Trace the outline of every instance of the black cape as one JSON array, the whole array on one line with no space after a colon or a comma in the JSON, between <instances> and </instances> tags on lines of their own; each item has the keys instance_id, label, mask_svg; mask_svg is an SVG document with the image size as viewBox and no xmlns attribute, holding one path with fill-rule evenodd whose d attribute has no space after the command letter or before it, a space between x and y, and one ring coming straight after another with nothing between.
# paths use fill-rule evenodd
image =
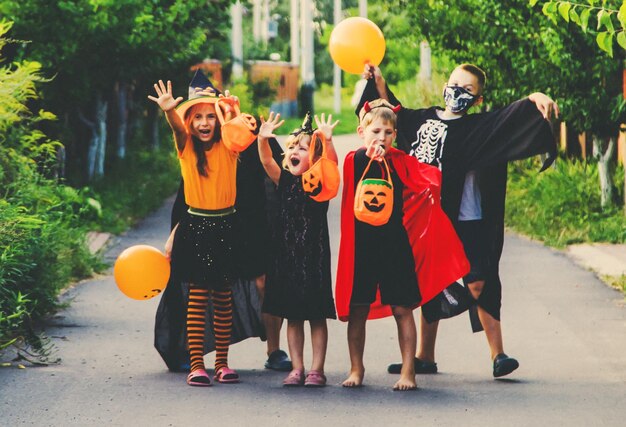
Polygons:
<instances>
[{"instance_id":1,"label":"black cape","mask_svg":"<svg viewBox=\"0 0 626 427\"><path fill-rule=\"evenodd\" d=\"M442 172L442 207L454 225L458 224L458 216L466 173L475 170L479 177L483 220L486 225L486 240L489 244L485 285L477 303L496 319L500 320L501 294L501 283L499 275L499 265L504 239L504 215L508 161L526 158L539 154L547 154L541 170L545 170L555 160L557 153L556 143L550 123L544 119L532 101L524 98L503 108L484 113L468 114L456 120L441 120L437 115L438 106L425 109L410 109L402 107L398 113L397 142L398 148L416 157L421 161L437 166ZM448 305L449 297L442 295L423 307L423 314L429 322L457 314L470 305L470 316L474 332L482 330L475 305L462 303L455 308ZM379 98L374 81L369 79L356 111L357 115L365 102ZM457 285L450 288L458 299L469 298L468 294L463 294ZM387 87L390 102L395 105L402 104Z\"/></svg>"},{"instance_id":2,"label":"black cape","mask_svg":"<svg viewBox=\"0 0 626 427\"><path fill-rule=\"evenodd\" d=\"M231 337L231 345L251 337L259 337L265 341L265 331L261 315L261 302L256 286L255 278L265 273L273 251L269 228L270 219L276 215L276 205L273 194L273 184L267 179L259 159L257 144L253 143L250 147L240 154L240 162L237 173L237 190L236 211L240 233L240 251L243 261L239 270L241 277L232 285L233 297L233 327ZM189 355L187 348L186 314L189 286L175 277L171 277L163 294L156 312L155 325L154 345L171 372L188 371ZM183 181L181 181L171 214L170 231L177 224L188 207L185 202ZM213 332L213 308L209 299L204 347L205 354L215 350L215 342ZM282 150L275 139L271 139L270 144L274 156L279 165L282 160Z\"/></svg>"}]
</instances>

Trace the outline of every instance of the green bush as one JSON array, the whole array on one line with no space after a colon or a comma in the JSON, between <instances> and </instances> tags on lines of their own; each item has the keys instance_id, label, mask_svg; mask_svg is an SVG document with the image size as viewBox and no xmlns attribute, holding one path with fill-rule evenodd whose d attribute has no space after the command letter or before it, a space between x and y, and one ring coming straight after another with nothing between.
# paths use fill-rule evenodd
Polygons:
<instances>
[{"instance_id":1,"label":"green bush","mask_svg":"<svg viewBox=\"0 0 626 427\"><path fill-rule=\"evenodd\" d=\"M96 182L83 192L98 200L101 207L101 212L100 216L91 215L87 220L90 230L105 231L115 233L122 232L142 218L162 205L164 199L175 192L178 187L181 178L173 144L169 140L167 144L162 144L165 148L158 151L137 151L129 152L127 158L113 166L104 179ZM171 135L167 134L167 138L171 139Z\"/></svg>"},{"instance_id":2,"label":"green bush","mask_svg":"<svg viewBox=\"0 0 626 427\"><path fill-rule=\"evenodd\" d=\"M41 355L46 355L42 340L33 333L32 323L58 308L57 297L60 290L72 280L91 274L97 262L86 249L84 220L93 212L93 206L85 194L61 184L54 179L57 151L62 145L57 141L49 140L40 129L40 121L54 119L52 114L42 111L33 113L26 105L37 101L37 84L45 81L39 74L40 66L37 62L23 62L0 68L0 170L0 279L0 350L12 344L30 344ZM0 52L7 40L4 36L12 24L0 20Z\"/></svg>"},{"instance_id":3,"label":"green bush","mask_svg":"<svg viewBox=\"0 0 626 427\"><path fill-rule=\"evenodd\" d=\"M22 170L15 181L6 186L6 196L0 199L0 275L0 349L14 342L33 344L33 339L38 341L32 330L32 323L53 312L58 308L57 296L62 289L73 280L89 276L99 264L87 249L85 239L86 230L82 217L91 215L92 211L86 197L70 187L59 185L35 172Z\"/></svg>"},{"instance_id":4,"label":"green bush","mask_svg":"<svg viewBox=\"0 0 626 427\"><path fill-rule=\"evenodd\" d=\"M506 224L512 229L540 240L551 246L560 247L575 243L592 242L626 243L626 217L619 203L604 211L600 208L600 194L597 164L576 161L558 160L553 167L538 175L540 164L538 159L510 163L506 211ZM624 169L620 166L614 175L614 183L617 190L616 200L623 200Z\"/></svg>"},{"instance_id":5,"label":"green bush","mask_svg":"<svg viewBox=\"0 0 626 427\"><path fill-rule=\"evenodd\" d=\"M266 117L269 113L269 107L275 95L275 91L270 86L266 80L262 80L256 83L252 83L246 74L243 77L234 81L229 88L230 92L239 98L241 111L257 116L262 116Z\"/></svg>"}]
</instances>

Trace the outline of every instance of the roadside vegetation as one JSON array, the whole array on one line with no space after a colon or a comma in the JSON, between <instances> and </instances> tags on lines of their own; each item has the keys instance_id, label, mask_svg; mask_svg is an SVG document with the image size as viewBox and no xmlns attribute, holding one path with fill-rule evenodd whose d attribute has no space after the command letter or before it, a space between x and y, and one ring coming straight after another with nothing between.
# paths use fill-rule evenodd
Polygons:
<instances>
[{"instance_id":1,"label":"roadside vegetation","mask_svg":"<svg viewBox=\"0 0 626 427\"><path fill-rule=\"evenodd\" d=\"M626 217L622 211L623 187L619 184L623 182L624 169L621 165L614 174L615 202L610 208L602 209L598 185L598 168L596 163L558 159L553 166L539 175L540 162L538 158L524 161L512 162L509 166L509 175L507 192L506 223L512 229L556 248L562 248L571 244L591 242L626 243Z\"/></svg>"}]
</instances>

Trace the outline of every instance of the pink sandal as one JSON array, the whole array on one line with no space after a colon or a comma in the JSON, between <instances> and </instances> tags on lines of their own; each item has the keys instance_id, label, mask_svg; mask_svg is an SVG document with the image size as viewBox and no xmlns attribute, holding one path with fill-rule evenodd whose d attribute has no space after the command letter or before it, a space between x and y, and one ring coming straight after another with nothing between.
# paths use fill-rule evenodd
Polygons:
<instances>
[{"instance_id":1,"label":"pink sandal","mask_svg":"<svg viewBox=\"0 0 626 427\"><path fill-rule=\"evenodd\" d=\"M187 384L191 386L197 386L204 387L211 386L211 381L209 376L204 369L197 369L187 375Z\"/></svg>"},{"instance_id":2,"label":"pink sandal","mask_svg":"<svg viewBox=\"0 0 626 427\"><path fill-rule=\"evenodd\" d=\"M306 376L306 379L304 383L305 387L322 387L326 385L327 379L325 375L321 371L315 370L310 370Z\"/></svg>"},{"instance_id":3,"label":"pink sandal","mask_svg":"<svg viewBox=\"0 0 626 427\"><path fill-rule=\"evenodd\" d=\"M216 381L223 384L235 383L239 383L239 376L236 371L227 367L223 367L215 374L214 379Z\"/></svg>"},{"instance_id":4,"label":"pink sandal","mask_svg":"<svg viewBox=\"0 0 626 427\"><path fill-rule=\"evenodd\" d=\"M289 386L287 387L296 386L302 386L304 383L304 370L302 369L293 369L283 381L283 386Z\"/></svg>"}]
</instances>

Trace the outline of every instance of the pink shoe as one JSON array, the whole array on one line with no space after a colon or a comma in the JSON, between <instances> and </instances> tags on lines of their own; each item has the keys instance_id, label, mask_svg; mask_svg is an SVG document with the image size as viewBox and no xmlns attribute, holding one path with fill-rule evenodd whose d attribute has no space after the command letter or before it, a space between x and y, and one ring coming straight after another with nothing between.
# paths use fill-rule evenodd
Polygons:
<instances>
[{"instance_id":1,"label":"pink shoe","mask_svg":"<svg viewBox=\"0 0 626 427\"><path fill-rule=\"evenodd\" d=\"M283 386L302 386L304 383L304 370L302 369L293 369L283 381Z\"/></svg>"},{"instance_id":2,"label":"pink shoe","mask_svg":"<svg viewBox=\"0 0 626 427\"><path fill-rule=\"evenodd\" d=\"M322 387L326 385L327 379L325 375L321 371L315 370L310 370L306 376L306 379L304 383L305 387Z\"/></svg>"},{"instance_id":3,"label":"pink shoe","mask_svg":"<svg viewBox=\"0 0 626 427\"><path fill-rule=\"evenodd\" d=\"M239 376L236 371L227 367L223 367L215 374L214 378L217 382L225 384L232 383L239 383Z\"/></svg>"},{"instance_id":4,"label":"pink shoe","mask_svg":"<svg viewBox=\"0 0 626 427\"><path fill-rule=\"evenodd\" d=\"M211 381L209 376L204 369L197 369L188 374L187 380L187 384L191 386L198 386L202 387L211 386Z\"/></svg>"}]
</instances>

